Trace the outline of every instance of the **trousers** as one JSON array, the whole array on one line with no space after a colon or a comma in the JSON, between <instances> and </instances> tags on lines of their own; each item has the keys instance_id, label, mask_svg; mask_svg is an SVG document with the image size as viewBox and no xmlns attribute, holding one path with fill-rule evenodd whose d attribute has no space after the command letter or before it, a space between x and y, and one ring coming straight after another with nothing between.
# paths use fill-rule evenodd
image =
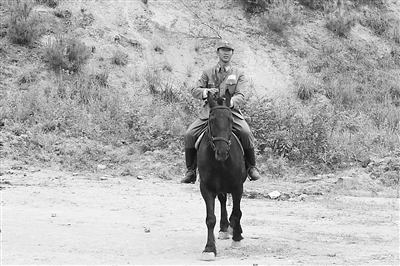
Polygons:
<instances>
[{"instance_id":1,"label":"trousers","mask_svg":"<svg viewBox=\"0 0 400 266\"><path fill-rule=\"evenodd\" d=\"M254 137L246 120L233 116L233 121L232 130L240 140L244 149L250 149L254 148ZM188 128L185 133L184 137L185 143L185 148L195 148L195 143L197 139L201 133L207 126L207 121L209 120L197 118Z\"/></svg>"}]
</instances>

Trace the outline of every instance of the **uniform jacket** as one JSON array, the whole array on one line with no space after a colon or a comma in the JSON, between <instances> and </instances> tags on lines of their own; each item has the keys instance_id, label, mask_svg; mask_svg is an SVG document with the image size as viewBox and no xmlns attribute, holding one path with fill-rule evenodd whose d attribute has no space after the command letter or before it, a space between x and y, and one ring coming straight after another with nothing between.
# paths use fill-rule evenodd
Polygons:
<instances>
[{"instance_id":1,"label":"uniform jacket","mask_svg":"<svg viewBox=\"0 0 400 266\"><path fill-rule=\"evenodd\" d=\"M218 64L215 66L204 70L201 76L196 83L196 85L191 89L191 93L195 99L204 100L203 96L204 88L210 88L219 87L219 93L222 98L225 94L226 89L229 89L229 91L232 96L231 100L233 103L232 114L236 117L240 119L244 119L240 109L244 102L245 101L243 92L245 89L246 83L243 71L236 67L229 65L225 72ZM205 101L203 106L199 114L199 119L205 120L209 118L209 113L210 109L208 103Z\"/></svg>"}]
</instances>

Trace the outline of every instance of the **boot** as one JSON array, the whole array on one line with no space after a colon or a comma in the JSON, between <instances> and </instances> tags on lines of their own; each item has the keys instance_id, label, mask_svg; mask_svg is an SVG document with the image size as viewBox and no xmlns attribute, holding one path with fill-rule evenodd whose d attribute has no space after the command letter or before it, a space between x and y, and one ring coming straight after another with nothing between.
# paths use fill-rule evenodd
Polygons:
<instances>
[{"instance_id":1,"label":"boot","mask_svg":"<svg viewBox=\"0 0 400 266\"><path fill-rule=\"evenodd\" d=\"M194 184L196 180L196 176L197 158L197 150L194 148L186 148L185 151L185 156L187 171L185 176L181 181L181 183L190 183Z\"/></svg>"},{"instance_id":2,"label":"boot","mask_svg":"<svg viewBox=\"0 0 400 266\"><path fill-rule=\"evenodd\" d=\"M247 171L250 181L255 181L261 178L261 176L258 170L255 165L256 165L254 148L249 148L251 149L245 149L244 151L245 155L245 159Z\"/></svg>"}]
</instances>

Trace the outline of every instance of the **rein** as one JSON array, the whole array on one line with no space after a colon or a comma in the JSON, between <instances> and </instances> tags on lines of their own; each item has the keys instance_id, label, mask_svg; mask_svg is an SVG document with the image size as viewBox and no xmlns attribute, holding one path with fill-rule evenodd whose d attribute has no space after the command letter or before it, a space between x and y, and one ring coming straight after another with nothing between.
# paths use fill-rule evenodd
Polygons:
<instances>
[{"instance_id":1,"label":"rein","mask_svg":"<svg viewBox=\"0 0 400 266\"><path fill-rule=\"evenodd\" d=\"M214 142L217 141L222 141L226 142L228 146L227 150L228 150L229 152L231 143L230 137L229 135L229 139L222 137L215 137L213 136L211 130L211 128L208 124L208 136L210 140L209 142L211 146L215 153L216 149L216 147ZM230 111L230 108L226 106L215 106L210 109L210 115L214 110L219 109L226 109Z\"/></svg>"}]
</instances>

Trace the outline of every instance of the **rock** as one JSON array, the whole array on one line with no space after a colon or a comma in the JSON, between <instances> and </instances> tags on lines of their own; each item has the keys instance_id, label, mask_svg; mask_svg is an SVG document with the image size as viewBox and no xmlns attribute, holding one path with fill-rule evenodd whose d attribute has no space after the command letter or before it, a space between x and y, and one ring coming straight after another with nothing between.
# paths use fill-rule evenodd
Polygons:
<instances>
[{"instance_id":1,"label":"rock","mask_svg":"<svg viewBox=\"0 0 400 266\"><path fill-rule=\"evenodd\" d=\"M282 194L278 191L274 191L269 193L268 192L268 196L272 199L276 199L280 197L281 195Z\"/></svg>"},{"instance_id":2,"label":"rock","mask_svg":"<svg viewBox=\"0 0 400 266\"><path fill-rule=\"evenodd\" d=\"M322 180L322 176L321 175L317 175L319 176L311 177L310 176L309 181L313 181L314 182Z\"/></svg>"},{"instance_id":3,"label":"rock","mask_svg":"<svg viewBox=\"0 0 400 266\"><path fill-rule=\"evenodd\" d=\"M144 178L144 176L139 176L141 175L137 176L138 181L139 180L143 180Z\"/></svg>"},{"instance_id":4,"label":"rock","mask_svg":"<svg viewBox=\"0 0 400 266\"><path fill-rule=\"evenodd\" d=\"M304 200L309 196L305 194L301 194L298 198L298 200L304 201Z\"/></svg>"},{"instance_id":5,"label":"rock","mask_svg":"<svg viewBox=\"0 0 400 266\"><path fill-rule=\"evenodd\" d=\"M322 191L321 187L316 185L312 185L304 188L303 187L302 194L311 195L321 195L323 194Z\"/></svg>"},{"instance_id":6,"label":"rock","mask_svg":"<svg viewBox=\"0 0 400 266\"><path fill-rule=\"evenodd\" d=\"M108 180L108 176L102 176L101 175L100 180Z\"/></svg>"},{"instance_id":7,"label":"rock","mask_svg":"<svg viewBox=\"0 0 400 266\"><path fill-rule=\"evenodd\" d=\"M396 171L388 171L384 173L380 178L381 183L386 186L392 186L397 185L399 184L400 176L400 172Z\"/></svg>"},{"instance_id":8,"label":"rock","mask_svg":"<svg viewBox=\"0 0 400 266\"><path fill-rule=\"evenodd\" d=\"M341 184L348 183L346 184L353 182L354 178L346 176L342 176L344 177L339 177L336 182L336 184Z\"/></svg>"},{"instance_id":9,"label":"rock","mask_svg":"<svg viewBox=\"0 0 400 266\"><path fill-rule=\"evenodd\" d=\"M98 170L104 170L108 167L107 166L102 164L98 164L97 167Z\"/></svg>"},{"instance_id":10,"label":"rock","mask_svg":"<svg viewBox=\"0 0 400 266\"><path fill-rule=\"evenodd\" d=\"M280 200L289 200L291 198L290 194L286 193L282 193L279 199Z\"/></svg>"},{"instance_id":11,"label":"rock","mask_svg":"<svg viewBox=\"0 0 400 266\"><path fill-rule=\"evenodd\" d=\"M124 176L131 176L132 174L130 170L131 169L126 169L119 175Z\"/></svg>"}]
</instances>

